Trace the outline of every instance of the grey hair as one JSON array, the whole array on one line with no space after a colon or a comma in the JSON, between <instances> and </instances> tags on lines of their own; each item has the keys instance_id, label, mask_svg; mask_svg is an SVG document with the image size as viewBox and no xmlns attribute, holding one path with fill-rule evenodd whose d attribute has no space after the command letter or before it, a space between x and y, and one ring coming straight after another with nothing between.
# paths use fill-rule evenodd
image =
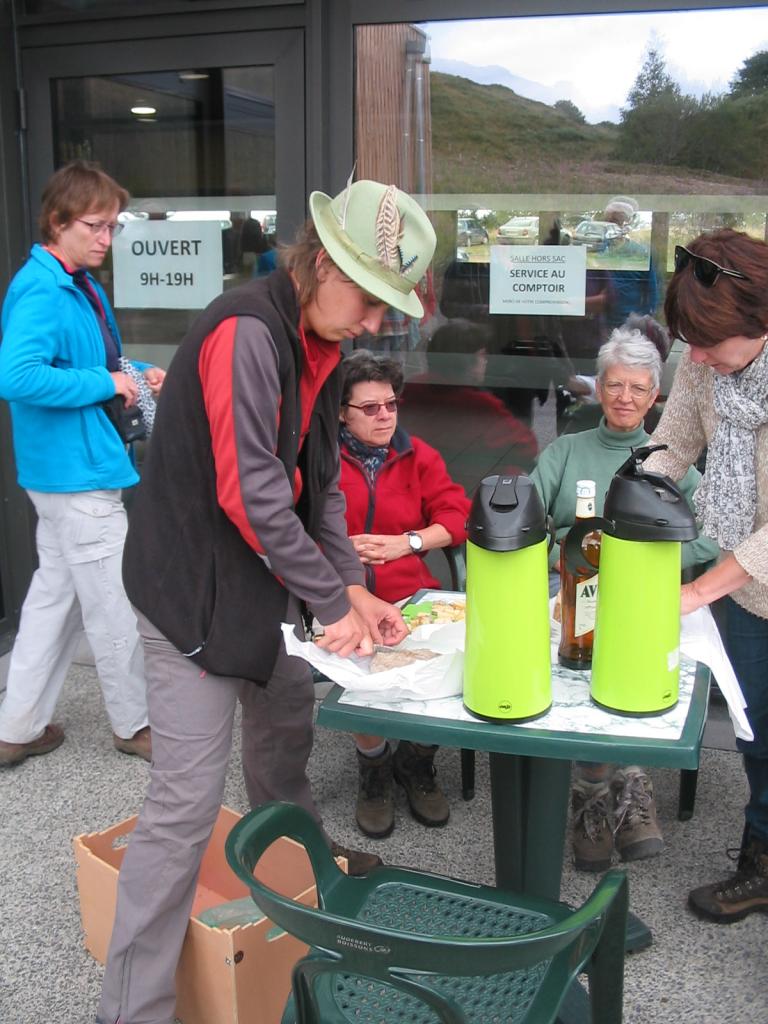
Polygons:
<instances>
[{"instance_id":1,"label":"grey hair","mask_svg":"<svg viewBox=\"0 0 768 1024\"><path fill-rule=\"evenodd\" d=\"M646 370L650 373L654 388L658 388L661 380L662 362L658 349L640 330L620 327L614 330L605 344L601 346L597 356L597 377L602 383L609 368L617 364L626 368Z\"/></svg>"}]
</instances>

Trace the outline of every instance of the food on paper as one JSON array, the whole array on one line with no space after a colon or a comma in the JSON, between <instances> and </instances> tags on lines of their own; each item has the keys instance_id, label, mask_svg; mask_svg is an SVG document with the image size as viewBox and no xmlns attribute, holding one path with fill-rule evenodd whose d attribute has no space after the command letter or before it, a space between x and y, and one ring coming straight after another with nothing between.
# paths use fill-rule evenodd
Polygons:
<instances>
[{"instance_id":1,"label":"food on paper","mask_svg":"<svg viewBox=\"0 0 768 1024\"><path fill-rule=\"evenodd\" d=\"M406 605L402 612L404 620L411 630L423 625L463 621L465 617L466 607L464 602L456 601L426 601L415 604Z\"/></svg>"},{"instance_id":2,"label":"food on paper","mask_svg":"<svg viewBox=\"0 0 768 1024\"><path fill-rule=\"evenodd\" d=\"M391 669L404 667L418 661L426 661L439 657L438 653L426 649L414 650L396 650L392 649L375 653L371 661L370 672L375 673L387 671Z\"/></svg>"}]
</instances>

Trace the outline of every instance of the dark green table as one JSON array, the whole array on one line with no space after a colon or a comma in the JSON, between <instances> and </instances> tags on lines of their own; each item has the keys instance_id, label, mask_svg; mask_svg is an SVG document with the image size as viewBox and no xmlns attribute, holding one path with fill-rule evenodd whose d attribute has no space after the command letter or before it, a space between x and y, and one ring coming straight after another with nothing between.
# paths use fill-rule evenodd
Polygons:
<instances>
[{"instance_id":1,"label":"dark green table","mask_svg":"<svg viewBox=\"0 0 768 1024\"><path fill-rule=\"evenodd\" d=\"M493 835L497 886L559 900L570 787L571 760L581 760L686 769L697 769L707 710L710 674L706 666L698 665L691 700L682 735L678 738L629 738L596 733L557 732L530 726L460 721L338 703L343 689L336 685L321 703L317 720L319 725L348 732L358 732L490 752L490 765ZM595 713L604 717L606 713L596 708Z\"/></svg>"},{"instance_id":2,"label":"dark green table","mask_svg":"<svg viewBox=\"0 0 768 1024\"><path fill-rule=\"evenodd\" d=\"M468 722L338 703L344 689L336 685L319 706L317 724L351 733L357 732L489 752L493 835L496 881L499 887L559 900L570 790L571 760L582 760L685 769L697 769L708 704L710 673L706 666L698 664L692 694L682 733L678 738L630 738L602 733L568 732L479 721ZM573 983L558 1018L560 1024L585 1024L589 1019L588 996L579 982ZM640 950L652 942L651 932L639 918L630 913L627 928L627 950Z\"/></svg>"}]
</instances>

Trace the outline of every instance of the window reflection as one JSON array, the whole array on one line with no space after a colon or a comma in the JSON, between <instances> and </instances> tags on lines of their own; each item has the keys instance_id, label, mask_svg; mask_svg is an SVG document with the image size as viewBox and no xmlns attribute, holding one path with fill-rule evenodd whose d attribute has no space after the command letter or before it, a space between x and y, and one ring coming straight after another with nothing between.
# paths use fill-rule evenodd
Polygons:
<instances>
[{"instance_id":1,"label":"window reflection","mask_svg":"<svg viewBox=\"0 0 768 1024\"><path fill-rule=\"evenodd\" d=\"M191 69L62 79L55 80L52 95L56 165L78 158L97 161L131 193L131 203L122 218L128 226L123 239L130 239L131 222L171 222L216 223L221 233L221 267L210 286L218 292L273 269L277 239L277 212L275 206L275 125L274 72L272 66ZM167 365L178 343L198 313L198 308L120 308L116 303L116 311L128 354ZM113 263L110 255L98 274L113 301Z\"/></svg>"},{"instance_id":2,"label":"window reflection","mask_svg":"<svg viewBox=\"0 0 768 1024\"><path fill-rule=\"evenodd\" d=\"M748 41L768 38L767 7L450 22L357 27L356 155L358 175L386 180L423 195L439 240L427 291L428 315L397 344L409 380L401 420L457 462L455 475L473 487L491 466L504 464L480 431L465 426L461 417L469 392L491 397L510 449L540 450L561 431L588 424L589 385L598 348L629 315L662 318L665 288L673 269L673 249L704 231L727 225L765 239L766 142L759 126L768 112L768 84L761 73L768 49ZM586 254L582 315L538 315L533 305L517 315L491 313L490 272L496 246L536 251L536 246L580 246ZM682 344L676 341L665 367L661 396L668 390ZM392 345L383 337L368 341L368 347ZM531 431L532 444L522 443L520 429ZM459 451L464 431L474 444ZM446 411L438 415L436 395L441 395ZM478 352L485 362L479 375ZM517 433L505 418L514 417Z\"/></svg>"}]
</instances>

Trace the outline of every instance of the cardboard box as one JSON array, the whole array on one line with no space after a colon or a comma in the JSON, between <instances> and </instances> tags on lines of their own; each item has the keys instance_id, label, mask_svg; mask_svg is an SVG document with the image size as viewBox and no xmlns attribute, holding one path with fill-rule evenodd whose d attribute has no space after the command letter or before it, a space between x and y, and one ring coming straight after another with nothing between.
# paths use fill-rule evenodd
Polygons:
<instances>
[{"instance_id":1,"label":"cardboard box","mask_svg":"<svg viewBox=\"0 0 768 1024\"><path fill-rule=\"evenodd\" d=\"M306 952L306 946L263 918L236 928L211 927L198 920L197 915L225 902L248 896L250 891L230 870L223 851L226 837L241 815L222 807L203 860L192 913L177 973L177 1017L185 1024L280 1024L294 963ZM118 874L127 839L136 824L136 816L103 831L77 836L74 841L78 886L86 949L101 963L105 961L115 913ZM260 862L256 873L278 891L314 906L316 902L314 879L304 848L285 837L272 845Z\"/></svg>"}]
</instances>

